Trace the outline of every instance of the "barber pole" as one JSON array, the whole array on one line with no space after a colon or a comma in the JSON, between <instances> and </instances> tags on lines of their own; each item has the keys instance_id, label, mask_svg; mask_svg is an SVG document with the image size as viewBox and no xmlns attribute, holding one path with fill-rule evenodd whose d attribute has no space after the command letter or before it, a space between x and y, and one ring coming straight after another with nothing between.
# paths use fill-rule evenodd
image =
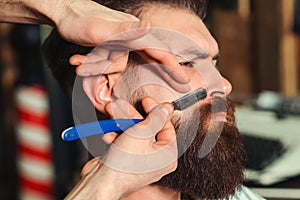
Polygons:
<instances>
[{"instance_id":1,"label":"barber pole","mask_svg":"<svg viewBox=\"0 0 300 200\"><path fill-rule=\"evenodd\" d=\"M49 109L48 98L45 88L38 86L23 86L16 90L16 103L19 120L16 127L17 139L18 155L17 162L19 175L20 191L19 197L23 200L49 200L54 199L54 167L52 161L51 135L49 125Z\"/></svg>"}]
</instances>

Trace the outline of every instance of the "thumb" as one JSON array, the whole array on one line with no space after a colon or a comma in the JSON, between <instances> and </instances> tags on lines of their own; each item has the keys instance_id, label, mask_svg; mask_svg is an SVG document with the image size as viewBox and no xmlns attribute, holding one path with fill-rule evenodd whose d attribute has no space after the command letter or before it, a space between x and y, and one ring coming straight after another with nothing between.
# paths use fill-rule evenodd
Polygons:
<instances>
[{"instance_id":1,"label":"thumb","mask_svg":"<svg viewBox=\"0 0 300 200\"><path fill-rule=\"evenodd\" d=\"M162 130L165 125L167 121L171 116L173 112L173 109L170 103L163 103L154 108L143 121L125 131L126 134L136 138L141 138L146 139L146 138L150 139L154 138L157 133Z\"/></svg>"},{"instance_id":2,"label":"thumb","mask_svg":"<svg viewBox=\"0 0 300 200\"><path fill-rule=\"evenodd\" d=\"M100 162L99 158L95 158L87 162L84 166L81 171L81 175L82 177L87 175L94 171L95 169L99 168L102 164Z\"/></svg>"}]
</instances>

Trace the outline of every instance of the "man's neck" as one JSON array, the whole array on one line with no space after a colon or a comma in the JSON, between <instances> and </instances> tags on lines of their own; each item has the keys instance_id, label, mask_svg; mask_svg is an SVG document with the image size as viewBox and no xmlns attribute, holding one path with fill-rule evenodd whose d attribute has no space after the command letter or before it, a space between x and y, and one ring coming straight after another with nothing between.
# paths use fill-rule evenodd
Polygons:
<instances>
[{"instance_id":1,"label":"man's neck","mask_svg":"<svg viewBox=\"0 0 300 200\"><path fill-rule=\"evenodd\" d=\"M124 200L134 200L138 199L149 200L180 200L180 192L175 191L168 188L161 187L157 186L147 186L135 192L134 192L127 196L121 199Z\"/></svg>"}]
</instances>

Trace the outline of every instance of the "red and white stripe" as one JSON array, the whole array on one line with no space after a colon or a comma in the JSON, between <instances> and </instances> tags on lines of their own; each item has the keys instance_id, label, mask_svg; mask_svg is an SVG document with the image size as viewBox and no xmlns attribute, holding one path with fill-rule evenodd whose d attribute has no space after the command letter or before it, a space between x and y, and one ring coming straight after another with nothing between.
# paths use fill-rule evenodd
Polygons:
<instances>
[{"instance_id":1,"label":"red and white stripe","mask_svg":"<svg viewBox=\"0 0 300 200\"><path fill-rule=\"evenodd\" d=\"M52 161L52 141L49 126L49 109L48 98L45 88L38 86L21 86L16 92L16 98L17 110L19 118L19 121L16 128L17 135L18 151L19 152L17 164L18 164L20 187L20 200L49 200L54 199L54 167Z\"/></svg>"}]
</instances>

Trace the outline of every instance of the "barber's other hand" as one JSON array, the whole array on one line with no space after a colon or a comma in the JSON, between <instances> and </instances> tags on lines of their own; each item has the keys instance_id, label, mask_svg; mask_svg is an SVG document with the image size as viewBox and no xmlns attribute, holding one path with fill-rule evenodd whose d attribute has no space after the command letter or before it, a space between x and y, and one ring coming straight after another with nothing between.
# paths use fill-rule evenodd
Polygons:
<instances>
[{"instance_id":1,"label":"barber's other hand","mask_svg":"<svg viewBox=\"0 0 300 200\"><path fill-rule=\"evenodd\" d=\"M93 51L86 55L74 55L69 59L70 64L76 66L76 73L80 76L91 76L104 74L108 75L111 74L118 75L120 78L127 67L129 51L134 51L140 54L146 64L150 64L157 69L158 76L162 77L171 87L179 92L187 92L191 89L188 84L189 78L171 51L170 51L168 46L150 33L148 33L138 38L134 38L138 31L140 35L143 32L147 32L147 29L139 29L139 30L122 33L111 38L100 45L95 47Z\"/></svg>"},{"instance_id":2,"label":"barber's other hand","mask_svg":"<svg viewBox=\"0 0 300 200\"><path fill-rule=\"evenodd\" d=\"M67 0L61 9L55 9L52 17L59 32L62 37L69 41L82 46L96 46L104 42L121 33L128 32L120 35L123 38L118 38L127 49L139 50L142 51L143 58L148 57L164 65L166 67L160 71L164 71L163 78L176 90L180 92L188 92L190 89L187 84L189 79L177 61L172 53L168 51L168 47L150 34L147 34L152 24L148 21L141 21L136 17L132 15L110 9L90 0L79 0L77 1ZM82 76L115 73L121 73L126 69L128 54L127 50L124 51L101 47L89 55L75 55L70 58L70 64L78 66L77 73ZM156 49L153 49L153 43L155 45Z\"/></svg>"},{"instance_id":3,"label":"barber's other hand","mask_svg":"<svg viewBox=\"0 0 300 200\"><path fill-rule=\"evenodd\" d=\"M132 30L138 28L144 28L150 26L149 22L143 21L142 23L139 19L132 15L114 10L108 8L90 0L65 0L63 5L56 6L51 17L54 22L56 27L63 38L69 41L82 46L96 46L111 37L111 36L121 32ZM143 33L138 34L132 37L140 37Z\"/></svg>"}]
</instances>

